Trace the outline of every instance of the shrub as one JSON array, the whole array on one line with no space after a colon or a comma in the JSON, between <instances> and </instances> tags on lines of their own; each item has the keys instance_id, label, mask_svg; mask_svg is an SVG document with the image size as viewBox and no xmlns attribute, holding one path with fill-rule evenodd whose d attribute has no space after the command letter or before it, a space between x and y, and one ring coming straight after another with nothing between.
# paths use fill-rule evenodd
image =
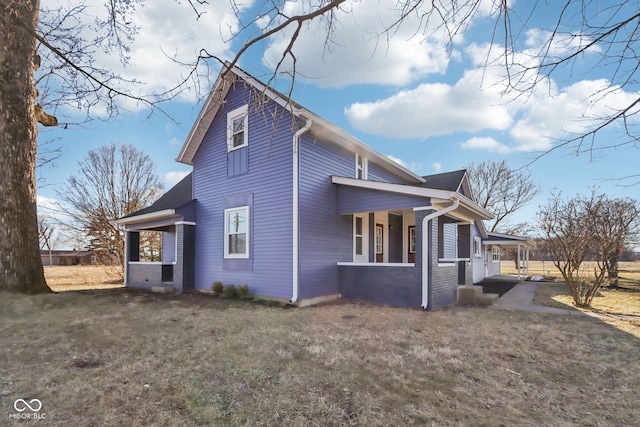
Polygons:
<instances>
[{"instance_id":1,"label":"shrub","mask_svg":"<svg viewBox=\"0 0 640 427\"><path fill-rule=\"evenodd\" d=\"M221 296L223 292L224 287L222 283L219 281L217 281L213 283L212 288L213 293L217 296Z\"/></svg>"},{"instance_id":2,"label":"shrub","mask_svg":"<svg viewBox=\"0 0 640 427\"><path fill-rule=\"evenodd\" d=\"M233 284L224 287L224 297L231 299L237 299L239 296L238 291Z\"/></svg>"},{"instance_id":3,"label":"shrub","mask_svg":"<svg viewBox=\"0 0 640 427\"><path fill-rule=\"evenodd\" d=\"M249 291L248 283L244 285L239 285L237 289L238 296L243 299L248 297Z\"/></svg>"}]
</instances>

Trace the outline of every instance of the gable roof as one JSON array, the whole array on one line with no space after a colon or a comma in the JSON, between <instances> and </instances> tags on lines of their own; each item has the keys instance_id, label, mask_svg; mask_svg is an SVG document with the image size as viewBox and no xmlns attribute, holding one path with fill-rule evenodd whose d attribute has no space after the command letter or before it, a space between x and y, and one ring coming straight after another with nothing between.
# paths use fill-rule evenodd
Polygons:
<instances>
[{"instance_id":1,"label":"gable roof","mask_svg":"<svg viewBox=\"0 0 640 427\"><path fill-rule=\"evenodd\" d=\"M150 206L134 212L115 221L115 223L123 223L132 222L127 220L132 218L161 212L172 211L192 201L192 172L191 172L177 184L168 191Z\"/></svg>"},{"instance_id":2,"label":"gable roof","mask_svg":"<svg viewBox=\"0 0 640 427\"><path fill-rule=\"evenodd\" d=\"M296 117L311 124L310 133L318 138L334 143L353 152L363 155L388 170L415 184L423 183L424 179L368 146L347 132L291 100L286 96L266 85L236 66L232 66L227 62L217 79L209 95L176 159L179 162L192 165L194 157L215 117L224 102L230 88L237 79L242 80L257 91L292 113ZM225 75L224 69L229 69Z\"/></svg>"},{"instance_id":3,"label":"gable roof","mask_svg":"<svg viewBox=\"0 0 640 427\"><path fill-rule=\"evenodd\" d=\"M424 176L423 175L424 182L419 186L435 189L450 191L459 191L466 173L465 169L461 170Z\"/></svg>"}]
</instances>

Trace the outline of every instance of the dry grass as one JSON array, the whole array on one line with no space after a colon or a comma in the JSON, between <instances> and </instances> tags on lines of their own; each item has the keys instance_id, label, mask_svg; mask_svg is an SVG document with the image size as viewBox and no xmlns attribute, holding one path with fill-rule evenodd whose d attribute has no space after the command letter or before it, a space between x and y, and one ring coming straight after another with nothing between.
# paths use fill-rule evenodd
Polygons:
<instances>
[{"instance_id":1,"label":"dry grass","mask_svg":"<svg viewBox=\"0 0 640 427\"><path fill-rule=\"evenodd\" d=\"M75 290L100 289L118 287L122 287L123 278L122 268L118 266L89 266L78 265L74 266L47 266L44 270L47 283L52 290L56 292Z\"/></svg>"},{"instance_id":2,"label":"dry grass","mask_svg":"<svg viewBox=\"0 0 640 427\"><path fill-rule=\"evenodd\" d=\"M461 307L431 313L358 304L348 304L290 310L240 301L229 302L202 295L158 295L119 289L31 296L0 293L0 405L5 422L16 398L40 398L49 426L106 426L135 425L331 426L350 425L375 426L498 426L527 425L580 426L636 425L640 401L632 397L640 393L640 340L597 319Z\"/></svg>"}]
</instances>

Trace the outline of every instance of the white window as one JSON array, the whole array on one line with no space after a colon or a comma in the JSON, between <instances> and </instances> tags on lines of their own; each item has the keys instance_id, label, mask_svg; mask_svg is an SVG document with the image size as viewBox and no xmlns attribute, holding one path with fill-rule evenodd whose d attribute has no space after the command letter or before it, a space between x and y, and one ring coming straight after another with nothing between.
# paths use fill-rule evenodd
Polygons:
<instances>
[{"instance_id":1,"label":"white window","mask_svg":"<svg viewBox=\"0 0 640 427\"><path fill-rule=\"evenodd\" d=\"M247 130L248 126L248 111L247 104L228 113L227 118L227 141L228 151L239 149L248 145L248 134Z\"/></svg>"},{"instance_id":2,"label":"white window","mask_svg":"<svg viewBox=\"0 0 640 427\"><path fill-rule=\"evenodd\" d=\"M443 223L443 258L448 259L458 259L458 231L456 223Z\"/></svg>"},{"instance_id":3,"label":"white window","mask_svg":"<svg viewBox=\"0 0 640 427\"><path fill-rule=\"evenodd\" d=\"M368 219L366 215L354 215L354 262L368 262Z\"/></svg>"},{"instance_id":4,"label":"white window","mask_svg":"<svg viewBox=\"0 0 640 427\"><path fill-rule=\"evenodd\" d=\"M416 237L415 226L409 226L409 253L414 254L416 250Z\"/></svg>"},{"instance_id":5,"label":"white window","mask_svg":"<svg viewBox=\"0 0 640 427\"><path fill-rule=\"evenodd\" d=\"M500 257L501 253L500 246L494 245L492 247L492 261L493 263L497 263L500 262Z\"/></svg>"},{"instance_id":6,"label":"white window","mask_svg":"<svg viewBox=\"0 0 640 427\"><path fill-rule=\"evenodd\" d=\"M377 255L379 254L383 254L384 250L383 249L383 226L380 224L376 224L375 231L375 251Z\"/></svg>"},{"instance_id":7,"label":"white window","mask_svg":"<svg viewBox=\"0 0 640 427\"><path fill-rule=\"evenodd\" d=\"M476 236L474 237L473 246L474 256L477 257L481 257L481 238Z\"/></svg>"},{"instance_id":8,"label":"white window","mask_svg":"<svg viewBox=\"0 0 640 427\"><path fill-rule=\"evenodd\" d=\"M225 221L224 225L225 233L225 258L249 258L249 246L250 240L249 229L249 206L244 206L225 210Z\"/></svg>"},{"instance_id":9,"label":"white window","mask_svg":"<svg viewBox=\"0 0 640 427\"><path fill-rule=\"evenodd\" d=\"M356 156L355 175L357 179L361 179L365 180L367 179L368 171L368 163L366 158L358 154L356 154Z\"/></svg>"}]
</instances>

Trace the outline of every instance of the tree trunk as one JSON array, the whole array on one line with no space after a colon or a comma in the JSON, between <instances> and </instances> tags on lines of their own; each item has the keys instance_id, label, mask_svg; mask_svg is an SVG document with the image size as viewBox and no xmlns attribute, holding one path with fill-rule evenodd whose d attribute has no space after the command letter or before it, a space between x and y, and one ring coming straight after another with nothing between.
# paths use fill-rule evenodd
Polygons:
<instances>
[{"instance_id":1,"label":"tree trunk","mask_svg":"<svg viewBox=\"0 0 640 427\"><path fill-rule=\"evenodd\" d=\"M35 166L37 142L37 126L35 116L36 91L34 81L36 42L31 32L35 30L38 18L39 0L13 0L0 12L0 224L0 289L34 294L50 291L45 281L39 248L36 206Z\"/></svg>"},{"instance_id":2,"label":"tree trunk","mask_svg":"<svg viewBox=\"0 0 640 427\"><path fill-rule=\"evenodd\" d=\"M610 254L607 260L606 264L609 282L609 288L619 288L619 252L616 250Z\"/></svg>"}]
</instances>

